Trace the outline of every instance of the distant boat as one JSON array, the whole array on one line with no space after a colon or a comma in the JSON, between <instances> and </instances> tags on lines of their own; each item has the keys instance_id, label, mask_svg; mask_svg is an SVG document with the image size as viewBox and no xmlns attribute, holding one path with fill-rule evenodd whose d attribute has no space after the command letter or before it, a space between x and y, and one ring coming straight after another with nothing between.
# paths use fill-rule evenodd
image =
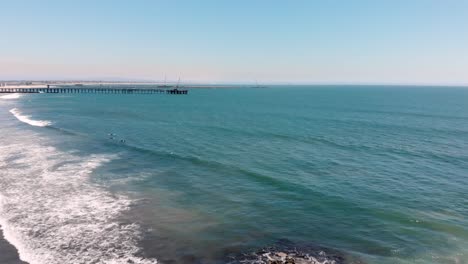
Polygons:
<instances>
[{"instance_id":1,"label":"distant boat","mask_svg":"<svg viewBox=\"0 0 468 264\"><path fill-rule=\"evenodd\" d=\"M168 88L173 87L171 85L167 85L166 82L166 76L165 74L164 84L163 85L159 85L156 87L161 88Z\"/></svg>"},{"instance_id":2,"label":"distant boat","mask_svg":"<svg viewBox=\"0 0 468 264\"><path fill-rule=\"evenodd\" d=\"M255 86L251 87L254 88L267 88L267 86L263 85L259 85L258 82L257 80Z\"/></svg>"}]
</instances>

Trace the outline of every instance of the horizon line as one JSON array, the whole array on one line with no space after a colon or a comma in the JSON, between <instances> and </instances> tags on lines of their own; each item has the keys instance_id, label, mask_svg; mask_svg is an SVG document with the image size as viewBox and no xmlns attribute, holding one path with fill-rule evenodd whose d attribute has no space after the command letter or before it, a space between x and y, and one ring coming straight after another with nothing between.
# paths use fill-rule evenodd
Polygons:
<instances>
[{"instance_id":1,"label":"horizon line","mask_svg":"<svg viewBox=\"0 0 468 264\"><path fill-rule=\"evenodd\" d=\"M231 81L209 82L193 81L188 80L186 81L181 81L180 84L211 85L239 85L258 86L273 85L271 86L280 85L294 85L301 86L305 85L316 86L337 86L335 85L352 86L362 85L365 86L412 86L455 87L468 87L468 83L419 83L415 82L411 83L375 82L295 82L291 81L277 82L260 82L258 83L250 81L251 82ZM0 79L0 84L5 83L19 83L30 82L31 84L52 83L111 83L150 84L160 84L164 82L164 80L146 80L130 79L126 80L121 80L113 79L105 80L93 79L52 79L48 80L34 79ZM177 83L177 80L166 80L167 84Z\"/></svg>"}]
</instances>

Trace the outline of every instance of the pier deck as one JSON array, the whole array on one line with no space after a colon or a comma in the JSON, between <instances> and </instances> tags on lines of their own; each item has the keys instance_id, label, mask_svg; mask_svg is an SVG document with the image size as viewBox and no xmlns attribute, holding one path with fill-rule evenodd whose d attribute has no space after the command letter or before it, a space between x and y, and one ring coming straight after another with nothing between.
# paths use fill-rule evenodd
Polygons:
<instances>
[{"instance_id":1,"label":"pier deck","mask_svg":"<svg viewBox=\"0 0 468 264\"><path fill-rule=\"evenodd\" d=\"M163 94L184 95L188 94L188 90L182 89L163 89L141 88L103 88L69 87L61 87L39 88L0 88L0 93L68 93L91 94Z\"/></svg>"}]
</instances>

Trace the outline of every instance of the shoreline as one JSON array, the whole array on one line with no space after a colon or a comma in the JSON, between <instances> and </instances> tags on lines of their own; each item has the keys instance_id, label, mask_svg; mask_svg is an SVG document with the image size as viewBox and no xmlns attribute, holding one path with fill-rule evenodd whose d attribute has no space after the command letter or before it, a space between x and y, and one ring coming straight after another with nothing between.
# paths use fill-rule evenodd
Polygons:
<instances>
[{"instance_id":1,"label":"shoreline","mask_svg":"<svg viewBox=\"0 0 468 264\"><path fill-rule=\"evenodd\" d=\"M0 263L5 264L27 264L29 263L23 261L19 258L19 254L16 248L8 241L4 237L2 228L0 226Z\"/></svg>"}]
</instances>

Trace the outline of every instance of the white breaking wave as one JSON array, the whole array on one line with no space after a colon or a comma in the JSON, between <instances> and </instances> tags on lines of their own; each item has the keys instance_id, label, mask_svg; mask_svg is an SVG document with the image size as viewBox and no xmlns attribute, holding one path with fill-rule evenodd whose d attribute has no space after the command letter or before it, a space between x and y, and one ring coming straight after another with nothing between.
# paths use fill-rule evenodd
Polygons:
<instances>
[{"instance_id":1,"label":"white breaking wave","mask_svg":"<svg viewBox=\"0 0 468 264\"><path fill-rule=\"evenodd\" d=\"M29 125L43 127L51 125L51 122L46 120L36 120L30 119L30 116L24 115L22 115L21 111L16 108L14 108L9 111L20 121L29 124Z\"/></svg>"},{"instance_id":2,"label":"white breaking wave","mask_svg":"<svg viewBox=\"0 0 468 264\"><path fill-rule=\"evenodd\" d=\"M11 94L9 94L1 96L0 97L0 98L5 99L17 99L21 97L21 94L15 93Z\"/></svg>"},{"instance_id":3,"label":"white breaking wave","mask_svg":"<svg viewBox=\"0 0 468 264\"><path fill-rule=\"evenodd\" d=\"M0 146L0 223L6 239L17 248L21 259L32 264L116 263L130 263L153 264L158 262L154 259L144 259L136 256L139 252L138 242L142 235L140 226L136 224L123 224L118 220L129 208L133 201L124 195L115 195L96 185L91 183L89 177L93 170L115 157L110 155L92 155L84 158L69 152L63 152L44 144L45 139L36 135L19 131L15 136L15 140L4 141Z\"/></svg>"}]
</instances>

